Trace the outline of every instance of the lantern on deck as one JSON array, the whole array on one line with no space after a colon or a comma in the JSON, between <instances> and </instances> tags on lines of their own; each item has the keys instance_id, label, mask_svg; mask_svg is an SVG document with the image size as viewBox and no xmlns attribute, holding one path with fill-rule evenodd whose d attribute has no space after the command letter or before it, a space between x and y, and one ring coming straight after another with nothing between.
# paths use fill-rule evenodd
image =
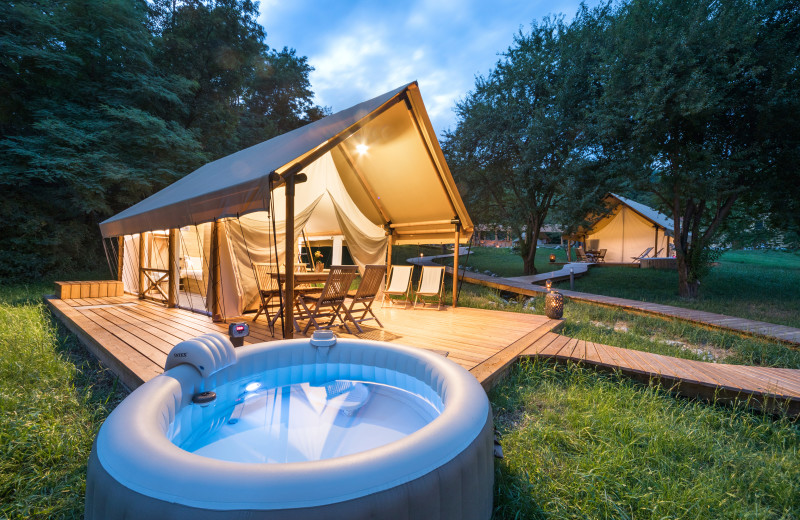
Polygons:
<instances>
[{"instance_id":1,"label":"lantern on deck","mask_svg":"<svg viewBox=\"0 0 800 520\"><path fill-rule=\"evenodd\" d=\"M556 259L556 255L551 253L549 257L549 261L550 263L554 263Z\"/></svg>"}]
</instances>

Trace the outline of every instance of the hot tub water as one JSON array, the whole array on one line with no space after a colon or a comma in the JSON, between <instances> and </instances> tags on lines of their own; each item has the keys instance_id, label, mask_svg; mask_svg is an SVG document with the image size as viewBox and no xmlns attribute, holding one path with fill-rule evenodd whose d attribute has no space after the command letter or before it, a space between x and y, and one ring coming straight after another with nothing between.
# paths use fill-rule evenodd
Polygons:
<instances>
[{"instance_id":1,"label":"hot tub water","mask_svg":"<svg viewBox=\"0 0 800 520\"><path fill-rule=\"evenodd\" d=\"M314 461L344 456L379 447L400 439L420 429L436 418L441 412L435 405L417 394L389 385L337 379L324 385L293 384L275 388L263 388L256 381L246 384L231 382L215 390L220 397L211 405L202 408L203 418L190 429L175 427L190 421L200 405L186 407L177 414L172 427L172 442L185 451L220 460L249 463L280 463Z\"/></svg>"}]
</instances>

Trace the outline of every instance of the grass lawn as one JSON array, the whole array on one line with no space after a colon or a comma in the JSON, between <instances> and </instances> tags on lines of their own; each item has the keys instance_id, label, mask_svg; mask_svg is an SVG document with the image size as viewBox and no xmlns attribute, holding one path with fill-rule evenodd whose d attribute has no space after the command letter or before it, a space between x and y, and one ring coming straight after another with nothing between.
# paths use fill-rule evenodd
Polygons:
<instances>
[{"instance_id":1,"label":"grass lawn","mask_svg":"<svg viewBox=\"0 0 800 520\"><path fill-rule=\"evenodd\" d=\"M719 259L718 264L701 283L700 298L694 301L681 298L678 294L677 272L623 267L592 267L588 274L575 280L575 291L618 297L695 309L800 328L800 252L756 251L728 251ZM481 271L488 270L505 277L522 276L522 259L505 249L474 248L469 264ZM541 247L537 254L536 265L538 272L547 272L561 266L554 267L546 260L552 250ZM563 261L566 253L562 250L555 250L559 261ZM554 285L563 289L569 288L569 282L561 282Z\"/></svg>"},{"instance_id":2,"label":"grass lawn","mask_svg":"<svg viewBox=\"0 0 800 520\"><path fill-rule=\"evenodd\" d=\"M600 374L574 365L559 366L549 362L533 361L519 363L505 380L491 392L496 425L502 437L505 459L496 463L495 519L543 519L547 518L608 519L792 519L800 517L800 428L789 420L753 414L743 409L715 406L674 398L658 388L641 386L621 377Z\"/></svg>"},{"instance_id":3,"label":"grass lawn","mask_svg":"<svg viewBox=\"0 0 800 520\"><path fill-rule=\"evenodd\" d=\"M647 269L634 269L622 267L607 267L591 268L589 273L575 281L575 290L589 293L620 297L695 309L796 327L800 327L800 253L769 251L729 251L724 254L706 278L701 281L700 298L695 301L683 299L677 294L677 272ZM558 287L569 288L568 284L560 283Z\"/></svg>"},{"instance_id":4,"label":"grass lawn","mask_svg":"<svg viewBox=\"0 0 800 520\"><path fill-rule=\"evenodd\" d=\"M110 411L126 394L118 385L114 375L101 367L67 330L57 325L42 303L41 295L53 291L50 282L24 286L0 286L0 518L82 518L86 466L92 443L100 425Z\"/></svg>"},{"instance_id":5,"label":"grass lawn","mask_svg":"<svg viewBox=\"0 0 800 520\"><path fill-rule=\"evenodd\" d=\"M472 247L469 257L462 255L459 260L459 267L466 265L474 268L481 273L489 271L501 277L508 277L523 276L523 261L519 254L514 252L507 248ZM539 274L559 269L564 266L549 262L549 255L554 252L557 262L566 262L566 252L558 248L539 247L534 263ZM441 259L437 261L443 265L453 266L453 262L451 257L450 259Z\"/></svg>"}]
</instances>

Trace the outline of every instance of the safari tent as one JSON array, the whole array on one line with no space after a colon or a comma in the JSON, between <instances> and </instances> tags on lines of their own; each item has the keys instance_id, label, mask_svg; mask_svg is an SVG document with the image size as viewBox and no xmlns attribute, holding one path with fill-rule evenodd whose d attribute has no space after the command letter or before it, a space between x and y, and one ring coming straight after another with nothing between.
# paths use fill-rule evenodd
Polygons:
<instances>
[{"instance_id":1,"label":"safari tent","mask_svg":"<svg viewBox=\"0 0 800 520\"><path fill-rule=\"evenodd\" d=\"M596 250L606 249L605 262L620 263L633 263L635 258L651 247L648 257L670 256L669 245L673 236L673 224L669 217L645 205L609 192L603 199L609 212L598 216L588 216L587 221L593 223L564 238L583 243L586 250Z\"/></svg>"},{"instance_id":2,"label":"safari tent","mask_svg":"<svg viewBox=\"0 0 800 520\"><path fill-rule=\"evenodd\" d=\"M336 246L344 243L357 266L387 263L393 245L467 242L474 228L446 163L420 94L416 81L285 134L207 164L169 186L100 224L109 259L128 293L161 300L167 305L184 307L213 315L217 320L232 317L257 308L259 301L253 262L275 262L283 267L289 288L298 256L318 240ZM342 257L334 246L334 263Z\"/></svg>"}]
</instances>

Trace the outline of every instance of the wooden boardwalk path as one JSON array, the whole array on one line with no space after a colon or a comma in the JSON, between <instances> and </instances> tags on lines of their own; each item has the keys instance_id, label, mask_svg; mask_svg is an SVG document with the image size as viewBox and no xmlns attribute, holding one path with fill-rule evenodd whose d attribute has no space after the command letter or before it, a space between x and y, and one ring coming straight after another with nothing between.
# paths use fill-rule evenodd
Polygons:
<instances>
[{"instance_id":1,"label":"wooden boardwalk path","mask_svg":"<svg viewBox=\"0 0 800 520\"><path fill-rule=\"evenodd\" d=\"M533 357L581 363L603 369L617 371L643 382L654 380L665 387L684 395L709 400L717 399L723 401L748 400L751 407L773 411L784 409L791 415L800 415L800 370L710 363L684 359L604 345L571 338L554 333L547 333L522 353L523 357Z\"/></svg>"},{"instance_id":2,"label":"wooden boardwalk path","mask_svg":"<svg viewBox=\"0 0 800 520\"><path fill-rule=\"evenodd\" d=\"M800 345L800 329L792 327L685 308L615 297L606 296L559 289L560 293L571 299L597 304L622 308L633 311L678 319L706 326L740 333L795 345ZM485 274L463 271L464 281L530 297L540 296L546 292L545 288L531 283L527 277L504 278L485 275ZM430 257L414 258L407 259L410 263L436 265L431 259L453 256L449 254ZM452 267L447 267L447 272L452 274ZM557 279L564 279L563 275L559 275ZM544 273L545 279L548 273Z\"/></svg>"},{"instance_id":3,"label":"wooden boardwalk path","mask_svg":"<svg viewBox=\"0 0 800 520\"><path fill-rule=\"evenodd\" d=\"M115 372L126 387L133 389L161 373L169 351L176 343L209 332L227 333L227 323L214 323L207 316L180 309L172 309L128 295L120 297L63 300L46 297L45 302L59 320L76 335L103 364ZM563 322L540 316L460 307L455 309L447 307L443 310L386 307L375 310L385 328L380 328L372 322L363 323L364 333L349 335L342 329L335 329L339 336L384 341L392 341L429 350L447 351L450 359L472 372L481 383L488 387L518 358L519 354L547 333L558 327ZM273 337L262 317L255 324L246 317L239 320L249 322L251 332L245 344L282 339L279 330Z\"/></svg>"}]
</instances>

